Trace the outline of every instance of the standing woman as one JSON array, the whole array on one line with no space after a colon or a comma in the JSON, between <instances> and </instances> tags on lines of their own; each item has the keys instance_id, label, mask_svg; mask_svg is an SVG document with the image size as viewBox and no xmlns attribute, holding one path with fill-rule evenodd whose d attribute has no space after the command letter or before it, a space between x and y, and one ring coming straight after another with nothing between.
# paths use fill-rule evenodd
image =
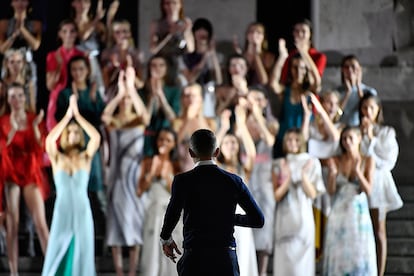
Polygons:
<instances>
[{"instance_id":1,"label":"standing woman","mask_svg":"<svg viewBox=\"0 0 414 276\"><path fill-rule=\"evenodd\" d=\"M56 199L52 219L50 241L48 245L42 272L43 276L56 275L68 275L91 276L96 275L94 253L94 227L91 209L87 193L87 188L92 159L100 144L100 134L86 119L82 117L78 109L76 96L72 94L66 114L50 132L46 139L46 150L50 158L56 187ZM85 138L83 131L90 137L89 142L85 145ZM57 143L59 139L60 150Z\"/></svg>"},{"instance_id":2,"label":"standing woman","mask_svg":"<svg viewBox=\"0 0 414 276\"><path fill-rule=\"evenodd\" d=\"M149 48L152 55L161 54L168 58L168 62L170 63L174 76L178 78L178 67L177 60L182 54L192 52L194 51L194 39L192 31L192 20L184 14L184 0L160 0L160 8L161 14L160 18L152 20L150 27L150 39L149 37L150 44Z\"/></svg>"},{"instance_id":3,"label":"standing woman","mask_svg":"<svg viewBox=\"0 0 414 276\"><path fill-rule=\"evenodd\" d=\"M12 275L18 275L18 236L19 216L20 196L22 192L27 207L32 217L39 239L43 254L46 250L49 233L45 217L44 200L46 197L49 189L43 169L44 137L46 130L42 122L43 116L43 110L38 115L25 111L26 99L23 86L19 84L12 84L7 91L7 96L10 112L0 117L0 143L1 159L0 168L2 172L2 179L0 179L0 200L5 194L6 204L7 246L7 253L9 260L9 268Z\"/></svg>"},{"instance_id":4,"label":"standing woman","mask_svg":"<svg viewBox=\"0 0 414 276\"><path fill-rule=\"evenodd\" d=\"M374 177L372 193L369 195L369 199L371 218L373 223L376 242L377 253L378 275L384 275L386 263L387 251L386 218L387 212L396 210L402 207L403 203L398 191L391 172L397 161L399 148L394 127L383 125L382 110L382 106L379 97L367 93L361 100L359 106L360 122L360 128L363 136L361 147L363 152L374 158L376 166Z\"/></svg>"},{"instance_id":5,"label":"standing woman","mask_svg":"<svg viewBox=\"0 0 414 276\"><path fill-rule=\"evenodd\" d=\"M220 152L217 158L218 166L225 170L238 175L247 183L249 182L255 159L256 153L256 149L254 143L246 125L247 107L247 100L243 99L240 104L236 106L235 111L236 118L235 127L235 132L228 132L222 136L219 134L217 135L220 146ZM236 227L234 232L237 246L237 254L240 266L240 276L258 276L258 269L254 241L252 228ZM242 212L241 207L237 204L236 213ZM226 131L222 126L219 133ZM230 122L226 122L225 126L230 126ZM229 120L228 115L226 120ZM226 112L221 115L224 116Z\"/></svg>"},{"instance_id":6,"label":"standing woman","mask_svg":"<svg viewBox=\"0 0 414 276\"><path fill-rule=\"evenodd\" d=\"M117 84L119 72L129 66L133 66L136 74L135 85L137 89L142 88L143 84L144 53L136 47L131 31L131 26L130 22L124 19L117 19L108 26L108 37L109 35L108 43L102 51L100 58L100 62L102 70L103 79L105 87L105 95L104 99L107 103L116 95L118 86ZM113 1L114 5L117 1Z\"/></svg>"},{"instance_id":7,"label":"standing woman","mask_svg":"<svg viewBox=\"0 0 414 276\"><path fill-rule=\"evenodd\" d=\"M282 142L286 130L293 127L302 128L304 121L304 106L307 102L306 96L310 93L318 94L321 86L321 79L316 66L308 52L302 48L298 48L299 53L295 55L289 60L288 65L289 70L286 84L281 83L282 66L286 61L288 57L287 50L284 39L279 39L279 55L274 67L273 72L271 76L269 85L275 94L279 97L282 104L281 111L279 116L280 128L276 138L273 150L273 157L277 158L284 155Z\"/></svg>"},{"instance_id":8,"label":"standing woman","mask_svg":"<svg viewBox=\"0 0 414 276\"><path fill-rule=\"evenodd\" d=\"M59 93L57 100L55 117L56 121L60 121L65 116L65 112L69 105L70 96L74 93L77 97L78 107L80 114L100 132L102 126L101 117L105 105L98 90L96 83L92 83L90 80L91 69L88 57L81 55L77 56L73 56L68 62L67 68L68 76L67 87ZM90 196L96 197L99 203L100 210L103 215L106 214L106 198L104 193L103 168L103 162L101 156L100 147L93 157L89 178L88 191L91 193Z\"/></svg>"},{"instance_id":9,"label":"standing woman","mask_svg":"<svg viewBox=\"0 0 414 276\"><path fill-rule=\"evenodd\" d=\"M177 137L175 132L170 128L162 128L157 135L155 149L156 154L154 156L145 158L142 164L142 170L136 195L140 196L144 193L148 195L148 204L144 227L144 240L142 257L141 262L141 269L142 275L149 276L170 276L177 275L177 271L176 264L165 257L159 244L159 238L167 206L171 196L171 187L174 175L181 172L178 162L176 151L177 147ZM183 250L181 245L183 240L182 225L182 220L180 220L181 227L173 231L174 238L178 240L180 250Z\"/></svg>"},{"instance_id":10,"label":"standing woman","mask_svg":"<svg viewBox=\"0 0 414 276\"><path fill-rule=\"evenodd\" d=\"M28 111L32 112L36 112L36 78L32 74L29 69L29 65L26 60L25 53L20 49L9 49L4 53L2 71L2 76L0 86L0 115L4 114L6 106L6 101L7 87L13 83L19 83L24 86L26 97L26 107Z\"/></svg>"},{"instance_id":11,"label":"standing woman","mask_svg":"<svg viewBox=\"0 0 414 276\"><path fill-rule=\"evenodd\" d=\"M351 54L344 57L341 62L341 85L337 88L341 96L340 106L343 111L340 121L345 125L358 126L360 123L359 118L359 114L358 109L360 101L362 97L367 94L378 95L377 90L373 87L366 85L363 81L363 69L358 58L354 55Z\"/></svg>"},{"instance_id":12,"label":"standing woman","mask_svg":"<svg viewBox=\"0 0 414 276\"><path fill-rule=\"evenodd\" d=\"M372 189L375 166L375 162L373 158L360 154L361 136L360 131L358 127L345 127L341 133L340 140L341 154L331 158L328 167L328 192L333 198L332 208L329 215L326 228L322 271L324 275L358 275L377 276L377 271L375 241L372 223L369 212L368 200L367 195L369 195Z\"/></svg>"},{"instance_id":13,"label":"standing woman","mask_svg":"<svg viewBox=\"0 0 414 276\"><path fill-rule=\"evenodd\" d=\"M6 19L0 20L0 53L4 54L8 49L21 49L24 53L25 59L29 66L32 75L34 79L37 79L37 67L33 59L33 52L38 50L41 44L42 36L42 23L39 19L32 17L31 11L30 0L11 0L11 5L13 9L13 17Z\"/></svg>"},{"instance_id":14,"label":"standing woman","mask_svg":"<svg viewBox=\"0 0 414 276\"><path fill-rule=\"evenodd\" d=\"M208 118L203 115L203 103L202 86L196 82L191 84L187 85L182 89L181 100L181 114L173 121L172 126L178 136L177 141L178 156L181 168L184 171L188 171L194 167L194 163L190 155L188 154L190 138L193 132L199 129L209 129L215 132L216 130L216 122L215 118Z\"/></svg>"},{"instance_id":15,"label":"standing woman","mask_svg":"<svg viewBox=\"0 0 414 276\"><path fill-rule=\"evenodd\" d=\"M275 60L275 56L272 52L268 50L267 46L266 31L265 27L262 23L258 22L251 22L247 27L245 37L245 42L243 51L241 53L246 59L248 63L249 70L247 76L249 86L253 85L257 86L259 85L264 88L268 83L270 74L272 70Z\"/></svg>"},{"instance_id":16,"label":"standing woman","mask_svg":"<svg viewBox=\"0 0 414 276\"><path fill-rule=\"evenodd\" d=\"M278 268L273 270L273 275L289 275L294 276L311 275L315 275L315 228L312 205L315 198L320 194L325 192L325 188L323 183L321 167L319 160L309 155L306 151L306 143L299 128L291 128L286 131L283 138L283 149L286 154L286 157L276 159L273 163L272 173L272 177L274 188L274 194L276 201L275 227L274 231L275 235L275 241L273 260L273 267Z\"/></svg>"},{"instance_id":17,"label":"standing woman","mask_svg":"<svg viewBox=\"0 0 414 276\"><path fill-rule=\"evenodd\" d=\"M143 243L142 232L144 220L144 205L142 199L136 197L137 184L141 171L141 163L143 155L144 135L144 129L149 120L149 115L146 108L136 90L134 85L135 75L134 67L130 66L120 72L118 82L118 93L106 106L102 116L102 120L109 134L110 149L109 168L107 180L107 187L108 207L106 225L106 244L112 248L112 256L117 275L123 275L123 256L122 247L128 247L129 253L129 275L136 275L140 251L140 247Z\"/></svg>"},{"instance_id":18,"label":"standing woman","mask_svg":"<svg viewBox=\"0 0 414 276\"><path fill-rule=\"evenodd\" d=\"M67 65L71 57L78 55L84 55L84 52L77 49L76 45L78 37L78 32L76 23L70 19L65 19L60 22L58 29L58 37L61 44L56 50L48 53L46 59L46 85L49 92L48 107L46 117L46 125L49 132L56 124L55 114L57 109L56 104L59 94L67 85L68 72L67 71Z\"/></svg>"},{"instance_id":19,"label":"standing woman","mask_svg":"<svg viewBox=\"0 0 414 276\"><path fill-rule=\"evenodd\" d=\"M144 86L139 92L150 114L150 121L146 128L145 132L144 155L147 156L152 156L154 152L155 137L160 129L164 127L171 127L172 123L180 112L181 107L180 96L181 92L179 87L172 76L171 68L164 56L157 54L150 58L147 65L147 78Z\"/></svg>"},{"instance_id":20,"label":"standing woman","mask_svg":"<svg viewBox=\"0 0 414 276\"><path fill-rule=\"evenodd\" d=\"M103 81L99 58L102 48L106 41L107 32L105 24L101 20L105 15L105 11L103 8L103 0L98 0L96 10L94 15L91 14L91 0L72 0L71 3L72 11L71 18L73 18L77 25L79 33L79 42L78 47L88 55L91 66L91 77L94 82L96 82L102 97L104 97L104 93L105 89Z\"/></svg>"},{"instance_id":21,"label":"standing woman","mask_svg":"<svg viewBox=\"0 0 414 276\"><path fill-rule=\"evenodd\" d=\"M285 84L288 80L289 68L290 59L298 53L302 51L308 53L317 68L320 78L322 78L324 72L326 67L327 61L327 56L323 53L316 49L312 42L312 23L308 18L304 18L297 21L293 26L292 34L293 36L293 49L289 51L289 56L283 67L281 79L281 82Z\"/></svg>"},{"instance_id":22,"label":"standing woman","mask_svg":"<svg viewBox=\"0 0 414 276\"><path fill-rule=\"evenodd\" d=\"M258 261L259 276L263 276L267 274L269 257L273 252L273 247L275 200L273 193L273 188L271 172L272 160L272 149L278 128L278 121L272 116L268 100L265 91L259 87L250 90L247 96L248 102L248 113L246 121L246 125L255 145L256 153L253 170L248 184L252 194L255 198L265 217L265 223L262 229L253 229L255 243L256 253Z\"/></svg>"}]
</instances>

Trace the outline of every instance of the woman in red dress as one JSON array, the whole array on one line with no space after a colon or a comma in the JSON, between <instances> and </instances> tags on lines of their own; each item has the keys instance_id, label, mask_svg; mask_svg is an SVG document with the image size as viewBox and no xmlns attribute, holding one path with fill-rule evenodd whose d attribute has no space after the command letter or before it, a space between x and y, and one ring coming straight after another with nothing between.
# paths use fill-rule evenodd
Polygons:
<instances>
[{"instance_id":1,"label":"woman in red dress","mask_svg":"<svg viewBox=\"0 0 414 276\"><path fill-rule=\"evenodd\" d=\"M20 196L22 194L29 211L33 219L43 253L45 253L49 232L45 216L44 200L48 192L48 184L45 177L43 169L43 160L45 129L44 123L42 121L44 115L42 110L38 115L25 111L25 106L26 98L23 87L19 84L12 84L7 91L8 112L0 117L0 169L2 173L0 181L0 203L2 202L4 194L6 213L6 225L7 253L9 260L10 275L18 275L18 235Z\"/></svg>"}]
</instances>

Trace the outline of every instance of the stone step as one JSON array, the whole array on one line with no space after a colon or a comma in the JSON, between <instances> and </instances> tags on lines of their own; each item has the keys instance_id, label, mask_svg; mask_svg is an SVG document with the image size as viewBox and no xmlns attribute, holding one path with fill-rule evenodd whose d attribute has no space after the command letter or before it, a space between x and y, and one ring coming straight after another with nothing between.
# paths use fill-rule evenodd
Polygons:
<instances>
[{"instance_id":1,"label":"stone step","mask_svg":"<svg viewBox=\"0 0 414 276\"><path fill-rule=\"evenodd\" d=\"M412 220L397 220L387 219L387 236L389 237L404 238L414 238L414 221Z\"/></svg>"},{"instance_id":2,"label":"stone step","mask_svg":"<svg viewBox=\"0 0 414 276\"><path fill-rule=\"evenodd\" d=\"M397 186L398 191L400 195L404 202L408 203L410 202L414 202L414 186L410 185L401 185Z\"/></svg>"},{"instance_id":3,"label":"stone step","mask_svg":"<svg viewBox=\"0 0 414 276\"><path fill-rule=\"evenodd\" d=\"M386 272L385 275L414 275L414 256L400 257L394 257L392 256L387 258Z\"/></svg>"},{"instance_id":4,"label":"stone step","mask_svg":"<svg viewBox=\"0 0 414 276\"><path fill-rule=\"evenodd\" d=\"M388 252L387 252L389 257L403 256L404 257L414 257L414 238L390 238L390 236L387 240L388 246Z\"/></svg>"},{"instance_id":5,"label":"stone step","mask_svg":"<svg viewBox=\"0 0 414 276\"><path fill-rule=\"evenodd\" d=\"M414 220L414 214L413 209L414 211L414 202L404 202L404 205L400 209L393 211L389 212L387 215L387 220L391 220L395 219L400 220Z\"/></svg>"}]
</instances>

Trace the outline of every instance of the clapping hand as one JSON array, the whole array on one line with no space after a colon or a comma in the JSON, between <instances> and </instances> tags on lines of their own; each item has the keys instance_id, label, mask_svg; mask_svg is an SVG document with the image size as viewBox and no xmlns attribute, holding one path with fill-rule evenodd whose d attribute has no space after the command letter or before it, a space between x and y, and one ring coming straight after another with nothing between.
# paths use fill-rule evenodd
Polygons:
<instances>
[{"instance_id":1,"label":"clapping hand","mask_svg":"<svg viewBox=\"0 0 414 276\"><path fill-rule=\"evenodd\" d=\"M35 118L33 122L33 127L37 127L42 121L44 117L44 113L43 109L41 109L37 116Z\"/></svg>"},{"instance_id":2,"label":"clapping hand","mask_svg":"<svg viewBox=\"0 0 414 276\"><path fill-rule=\"evenodd\" d=\"M69 104L68 113L70 108L71 112L72 112L72 116L76 116L75 117L80 114L79 112L77 100L77 96L73 94L72 94L69 99Z\"/></svg>"}]
</instances>

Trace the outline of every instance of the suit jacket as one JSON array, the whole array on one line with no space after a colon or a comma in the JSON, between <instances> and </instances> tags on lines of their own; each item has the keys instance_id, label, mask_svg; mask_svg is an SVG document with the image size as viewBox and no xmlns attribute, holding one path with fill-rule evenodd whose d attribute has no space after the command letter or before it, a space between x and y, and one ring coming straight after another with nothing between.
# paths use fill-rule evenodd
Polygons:
<instances>
[{"instance_id":1,"label":"suit jacket","mask_svg":"<svg viewBox=\"0 0 414 276\"><path fill-rule=\"evenodd\" d=\"M170 201L167 208L160 237L165 240L169 239L180 217L182 210L184 211L183 216L184 227L183 231L184 237L183 248L187 249L206 248L217 248L234 247L236 246L233 234L235 225L239 226L259 228L264 225L264 216L248 189L239 176L228 172L220 168L211 161L202 161L200 165L191 170L175 176L172 185L172 189ZM245 214L235 214L237 203L245 212Z\"/></svg>"}]
</instances>

